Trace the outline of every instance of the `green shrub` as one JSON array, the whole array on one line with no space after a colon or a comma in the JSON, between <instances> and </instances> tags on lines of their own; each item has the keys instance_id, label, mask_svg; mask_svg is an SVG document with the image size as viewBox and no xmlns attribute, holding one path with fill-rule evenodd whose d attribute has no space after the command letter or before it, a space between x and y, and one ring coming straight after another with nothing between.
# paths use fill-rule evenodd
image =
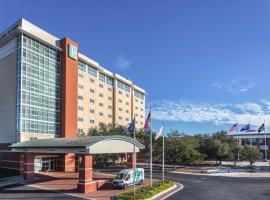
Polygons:
<instances>
[{"instance_id":1,"label":"green shrub","mask_svg":"<svg viewBox=\"0 0 270 200\"><path fill-rule=\"evenodd\" d=\"M114 197L114 199L121 200L133 200L142 199L146 199L150 198L159 193L173 186L174 184L174 182L167 180L163 181L156 181L153 183L153 187L152 187L149 185L140 186L136 188L136 193L135 197L133 194L133 190L130 190L126 192L124 192Z\"/></svg>"}]
</instances>

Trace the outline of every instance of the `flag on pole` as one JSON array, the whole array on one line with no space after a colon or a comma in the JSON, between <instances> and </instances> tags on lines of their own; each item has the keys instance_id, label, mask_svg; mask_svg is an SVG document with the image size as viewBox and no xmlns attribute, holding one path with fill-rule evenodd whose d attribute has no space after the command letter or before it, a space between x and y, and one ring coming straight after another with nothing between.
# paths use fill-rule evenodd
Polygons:
<instances>
[{"instance_id":1,"label":"flag on pole","mask_svg":"<svg viewBox=\"0 0 270 200\"><path fill-rule=\"evenodd\" d=\"M150 110L144 125L144 128L143 128L145 132L146 132L150 131L151 127L151 110Z\"/></svg>"},{"instance_id":2,"label":"flag on pole","mask_svg":"<svg viewBox=\"0 0 270 200\"><path fill-rule=\"evenodd\" d=\"M237 126L238 124L237 123L233 125L229 130L229 132L232 132L237 130Z\"/></svg>"},{"instance_id":3,"label":"flag on pole","mask_svg":"<svg viewBox=\"0 0 270 200\"><path fill-rule=\"evenodd\" d=\"M241 129L240 131L242 132L245 131L246 132L250 130L250 124L248 124L242 128Z\"/></svg>"},{"instance_id":4,"label":"flag on pole","mask_svg":"<svg viewBox=\"0 0 270 200\"><path fill-rule=\"evenodd\" d=\"M265 124L264 123L259 127L258 132L259 133L263 131L264 131L265 127Z\"/></svg>"},{"instance_id":5,"label":"flag on pole","mask_svg":"<svg viewBox=\"0 0 270 200\"><path fill-rule=\"evenodd\" d=\"M130 123L128 127L127 126L127 131L130 132L134 131L135 129L135 117Z\"/></svg>"},{"instance_id":6,"label":"flag on pole","mask_svg":"<svg viewBox=\"0 0 270 200\"><path fill-rule=\"evenodd\" d=\"M164 129L163 125L162 125L159 131L155 136L155 140L157 140L160 136L164 137Z\"/></svg>"}]
</instances>

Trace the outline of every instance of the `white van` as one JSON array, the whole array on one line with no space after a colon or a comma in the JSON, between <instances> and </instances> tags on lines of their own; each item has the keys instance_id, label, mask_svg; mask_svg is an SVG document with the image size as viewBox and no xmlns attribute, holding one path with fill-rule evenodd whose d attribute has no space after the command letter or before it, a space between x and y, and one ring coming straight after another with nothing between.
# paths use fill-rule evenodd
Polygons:
<instances>
[{"instance_id":1,"label":"white van","mask_svg":"<svg viewBox=\"0 0 270 200\"><path fill-rule=\"evenodd\" d=\"M128 186L133 185L134 181L134 170L132 169L124 169L126 170L121 170L116 176L113 180L112 185L115 188L123 188L123 189L127 187ZM136 168L135 171L135 184L142 184L144 180L144 169L142 168Z\"/></svg>"}]
</instances>

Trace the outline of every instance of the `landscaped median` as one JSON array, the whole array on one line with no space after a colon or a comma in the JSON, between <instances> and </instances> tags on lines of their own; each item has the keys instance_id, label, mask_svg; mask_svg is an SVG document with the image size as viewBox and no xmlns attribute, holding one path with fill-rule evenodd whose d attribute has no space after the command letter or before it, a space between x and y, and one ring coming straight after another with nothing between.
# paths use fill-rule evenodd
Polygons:
<instances>
[{"instance_id":1,"label":"landscaped median","mask_svg":"<svg viewBox=\"0 0 270 200\"><path fill-rule=\"evenodd\" d=\"M163 181L157 181L153 182L152 188L149 184L137 187L136 190L136 194L134 197L133 190L131 190L121 193L120 194L113 197L114 200L136 200L141 199L139 200L145 199L149 199L175 186L175 183L171 181L167 180Z\"/></svg>"}]
</instances>

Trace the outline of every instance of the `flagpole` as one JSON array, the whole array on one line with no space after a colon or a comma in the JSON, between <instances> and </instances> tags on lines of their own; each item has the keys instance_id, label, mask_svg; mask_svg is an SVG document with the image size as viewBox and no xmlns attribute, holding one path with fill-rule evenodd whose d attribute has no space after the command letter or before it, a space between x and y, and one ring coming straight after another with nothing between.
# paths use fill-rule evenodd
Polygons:
<instances>
[{"instance_id":1,"label":"flagpole","mask_svg":"<svg viewBox=\"0 0 270 200\"><path fill-rule=\"evenodd\" d=\"M237 147L238 151L237 153L238 153L237 157L238 155L237 159L239 162L240 158L239 152L240 144L240 140L238 130L238 121L237 124L237 131L238 145L238 149Z\"/></svg>"},{"instance_id":2,"label":"flagpole","mask_svg":"<svg viewBox=\"0 0 270 200\"><path fill-rule=\"evenodd\" d=\"M252 147L251 132L251 127L250 122L249 120L249 125L250 137L250 146Z\"/></svg>"},{"instance_id":3,"label":"flagpole","mask_svg":"<svg viewBox=\"0 0 270 200\"><path fill-rule=\"evenodd\" d=\"M135 191L136 191L135 181L136 175L135 177L136 163L136 159L135 144L136 139L135 136L135 132L136 134L135 129L135 122L136 124L135 115L134 117L134 121L133 136L134 143L133 146L133 152L134 150L133 155L134 162L133 171L133 187L134 197L136 193Z\"/></svg>"},{"instance_id":4,"label":"flagpole","mask_svg":"<svg viewBox=\"0 0 270 200\"><path fill-rule=\"evenodd\" d=\"M163 130L162 134L163 140L163 161L162 159L163 167L163 171L162 175L163 181L164 183L164 167L165 169L164 164L165 164L164 161L164 150L165 152L164 145L164 121L163 123Z\"/></svg>"},{"instance_id":5,"label":"flagpole","mask_svg":"<svg viewBox=\"0 0 270 200\"><path fill-rule=\"evenodd\" d=\"M150 185L152 188L152 121L151 119L150 130ZM150 107L150 111L151 113L151 109Z\"/></svg>"},{"instance_id":6,"label":"flagpole","mask_svg":"<svg viewBox=\"0 0 270 200\"><path fill-rule=\"evenodd\" d=\"M264 130L265 142L264 140L265 144L265 161L267 161L267 154L268 150L266 148L266 133L265 128L266 130L265 119L264 121Z\"/></svg>"}]
</instances>

